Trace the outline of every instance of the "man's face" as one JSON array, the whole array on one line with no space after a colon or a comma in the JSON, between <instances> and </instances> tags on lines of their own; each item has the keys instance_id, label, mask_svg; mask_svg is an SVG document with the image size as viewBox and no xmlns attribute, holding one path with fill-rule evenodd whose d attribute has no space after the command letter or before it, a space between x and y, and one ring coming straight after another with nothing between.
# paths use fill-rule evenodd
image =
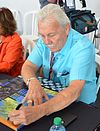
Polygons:
<instances>
[{"instance_id":1,"label":"man's face","mask_svg":"<svg viewBox=\"0 0 100 131\"><path fill-rule=\"evenodd\" d=\"M46 46L53 52L57 52L57 51L61 50L66 42L67 37L69 30L69 26L68 24L65 28L61 26L58 22L53 19L54 20L52 20L49 22L39 21L38 25L39 33L41 36Z\"/></svg>"}]
</instances>

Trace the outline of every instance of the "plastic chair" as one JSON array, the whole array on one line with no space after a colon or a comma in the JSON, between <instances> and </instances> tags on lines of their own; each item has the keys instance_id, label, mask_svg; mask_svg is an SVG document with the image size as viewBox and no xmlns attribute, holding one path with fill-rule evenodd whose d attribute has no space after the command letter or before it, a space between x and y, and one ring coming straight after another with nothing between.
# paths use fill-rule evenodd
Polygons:
<instances>
[{"instance_id":1,"label":"plastic chair","mask_svg":"<svg viewBox=\"0 0 100 131\"><path fill-rule=\"evenodd\" d=\"M22 19L22 15L20 11L19 10L11 9L12 12L16 21L17 25L17 31L20 35L23 34L23 30Z\"/></svg>"},{"instance_id":2,"label":"plastic chair","mask_svg":"<svg viewBox=\"0 0 100 131\"><path fill-rule=\"evenodd\" d=\"M23 20L23 35L27 35L38 36L38 28L37 24L38 20L37 13L38 15L38 11L32 11L25 13Z\"/></svg>"},{"instance_id":3,"label":"plastic chair","mask_svg":"<svg viewBox=\"0 0 100 131\"><path fill-rule=\"evenodd\" d=\"M24 47L24 59L26 60L28 56L31 52L34 46L35 46L35 41L36 43L35 39L34 41L27 39L26 39Z\"/></svg>"},{"instance_id":4,"label":"plastic chair","mask_svg":"<svg viewBox=\"0 0 100 131\"><path fill-rule=\"evenodd\" d=\"M25 13L23 20L23 34L21 36L23 45L25 48L26 51L28 48L30 54L31 50L31 47L34 47L35 44L39 37L38 34L38 15L37 17L38 11L32 11ZM31 45L32 43L32 46Z\"/></svg>"},{"instance_id":5,"label":"plastic chair","mask_svg":"<svg viewBox=\"0 0 100 131\"><path fill-rule=\"evenodd\" d=\"M100 55L98 54L96 54L95 59L97 66L98 77L97 80L97 93L98 93L100 86Z\"/></svg>"},{"instance_id":6,"label":"plastic chair","mask_svg":"<svg viewBox=\"0 0 100 131\"><path fill-rule=\"evenodd\" d=\"M95 30L93 40L93 44L94 42L95 46L99 51L100 53L100 19L98 19L98 24L97 22L98 28L98 30Z\"/></svg>"}]
</instances>

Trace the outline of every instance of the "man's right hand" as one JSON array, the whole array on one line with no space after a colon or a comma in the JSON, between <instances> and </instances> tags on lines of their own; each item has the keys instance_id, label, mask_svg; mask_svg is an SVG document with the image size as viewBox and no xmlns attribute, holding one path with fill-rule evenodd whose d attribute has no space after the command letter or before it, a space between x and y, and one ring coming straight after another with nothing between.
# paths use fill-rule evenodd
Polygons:
<instances>
[{"instance_id":1,"label":"man's right hand","mask_svg":"<svg viewBox=\"0 0 100 131\"><path fill-rule=\"evenodd\" d=\"M28 91L24 99L23 98L23 102L28 101L26 102L31 102L31 105L33 101L34 103L34 105L38 105L42 103L43 97L46 101L47 100L49 99L44 90L41 86L39 81L36 79L32 80L31 80L29 84Z\"/></svg>"}]
</instances>

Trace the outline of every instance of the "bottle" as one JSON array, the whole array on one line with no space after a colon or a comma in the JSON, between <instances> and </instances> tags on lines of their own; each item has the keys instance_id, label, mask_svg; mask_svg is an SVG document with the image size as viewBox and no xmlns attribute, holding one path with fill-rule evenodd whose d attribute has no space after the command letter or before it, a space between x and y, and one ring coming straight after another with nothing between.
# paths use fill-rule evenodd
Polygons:
<instances>
[{"instance_id":1,"label":"bottle","mask_svg":"<svg viewBox=\"0 0 100 131\"><path fill-rule=\"evenodd\" d=\"M62 119L59 117L55 117L53 121L53 125L51 126L49 131L66 131L66 127L65 129L64 125L62 125Z\"/></svg>"}]
</instances>

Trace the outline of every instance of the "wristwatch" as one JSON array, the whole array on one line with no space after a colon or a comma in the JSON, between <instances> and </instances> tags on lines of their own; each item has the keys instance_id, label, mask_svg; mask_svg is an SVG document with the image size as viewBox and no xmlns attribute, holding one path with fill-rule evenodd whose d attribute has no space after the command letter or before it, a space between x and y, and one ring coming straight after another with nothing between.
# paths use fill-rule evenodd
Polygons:
<instances>
[{"instance_id":1,"label":"wristwatch","mask_svg":"<svg viewBox=\"0 0 100 131\"><path fill-rule=\"evenodd\" d=\"M28 79L27 80L26 85L29 86L30 81L36 79L36 77L32 77Z\"/></svg>"}]
</instances>

